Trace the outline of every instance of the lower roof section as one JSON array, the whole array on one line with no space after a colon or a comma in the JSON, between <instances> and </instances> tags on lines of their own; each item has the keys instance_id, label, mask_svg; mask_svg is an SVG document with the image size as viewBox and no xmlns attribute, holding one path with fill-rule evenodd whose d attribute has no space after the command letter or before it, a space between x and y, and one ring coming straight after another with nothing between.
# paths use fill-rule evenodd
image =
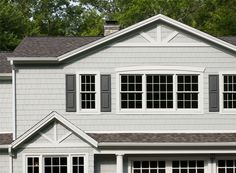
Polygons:
<instances>
[{"instance_id":1,"label":"lower roof section","mask_svg":"<svg viewBox=\"0 0 236 173\"><path fill-rule=\"evenodd\" d=\"M99 143L225 143L230 142L228 143L236 142L236 133L86 133L94 139Z\"/></svg>"},{"instance_id":2,"label":"lower roof section","mask_svg":"<svg viewBox=\"0 0 236 173\"><path fill-rule=\"evenodd\" d=\"M0 133L0 149L1 147L1 146L6 145L8 145L12 143L13 139L13 134L11 133Z\"/></svg>"}]
</instances>

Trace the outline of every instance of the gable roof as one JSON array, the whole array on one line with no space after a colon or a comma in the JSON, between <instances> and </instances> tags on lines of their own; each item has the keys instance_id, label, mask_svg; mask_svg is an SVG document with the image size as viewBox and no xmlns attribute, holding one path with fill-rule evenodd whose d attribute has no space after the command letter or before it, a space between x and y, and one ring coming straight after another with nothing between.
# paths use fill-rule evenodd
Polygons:
<instances>
[{"instance_id":1,"label":"gable roof","mask_svg":"<svg viewBox=\"0 0 236 173\"><path fill-rule=\"evenodd\" d=\"M85 45L101 38L102 37L25 37L21 42L16 48L14 51L13 55L16 57L56 57L60 56L77 48Z\"/></svg>"},{"instance_id":2,"label":"gable roof","mask_svg":"<svg viewBox=\"0 0 236 173\"><path fill-rule=\"evenodd\" d=\"M143 21L138 23L119 31L105 37L99 39L90 43L86 44L83 46L77 48L62 55L50 59L50 61L54 62L58 62L62 61L79 54L84 53L84 52L106 43L123 35L131 32L138 29L155 22L160 21L178 28L208 41L217 45L219 45L234 52L235 54L236 50L236 46L232 44L226 42L222 40L200 31L196 29L177 21L170 18L161 14L159 14ZM34 57L34 58L22 58L12 57L14 58L9 58L10 60L19 61L42 61L42 59ZM49 59L45 59L46 62Z\"/></svg>"},{"instance_id":3,"label":"gable roof","mask_svg":"<svg viewBox=\"0 0 236 173\"><path fill-rule=\"evenodd\" d=\"M11 73L11 68L10 61L7 60L7 57L11 57L12 56L12 52L2 51L0 51L0 73Z\"/></svg>"},{"instance_id":4,"label":"gable roof","mask_svg":"<svg viewBox=\"0 0 236 173\"><path fill-rule=\"evenodd\" d=\"M92 146L97 147L97 141L95 141L95 140L80 129L71 123L59 114L56 112L54 111L51 113L35 125L30 129L24 133L24 134L19 137L11 144L11 148L13 149L20 145L21 144L28 139L38 131L48 124L50 122L53 120L56 120L63 124L74 132L86 141L92 145Z\"/></svg>"}]
</instances>

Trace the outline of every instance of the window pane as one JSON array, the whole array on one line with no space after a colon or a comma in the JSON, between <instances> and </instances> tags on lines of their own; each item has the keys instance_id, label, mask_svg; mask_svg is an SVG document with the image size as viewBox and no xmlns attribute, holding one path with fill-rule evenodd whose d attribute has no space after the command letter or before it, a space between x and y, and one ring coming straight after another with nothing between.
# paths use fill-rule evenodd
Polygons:
<instances>
[{"instance_id":1,"label":"window pane","mask_svg":"<svg viewBox=\"0 0 236 173\"><path fill-rule=\"evenodd\" d=\"M121 108L124 109L138 109L142 108L142 75L121 75Z\"/></svg>"},{"instance_id":2,"label":"window pane","mask_svg":"<svg viewBox=\"0 0 236 173\"><path fill-rule=\"evenodd\" d=\"M181 160L179 161L172 161L172 167L173 173L175 172L177 173L177 172L181 173L185 172L183 173L204 173L204 161L202 160Z\"/></svg>"},{"instance_id":3,"label":"window pane","mask_svg":"<svg viewBox=\"0 0 236 173\"><path fill-rule=\"evenodd\" d=\"M146 78L147 83L146 84L147 95L146 96L147 100L146 105L147 103L147 108L173 108L173 75L147 75Z\"/></svg>"},{"instance_id":4,"label":"window pane","mask_svg":"<svg viewBox=\"0 0 236 173\"><path fill-rule=\"evenodd\" d=\"M132 166L132 173L144 173L142 172L147 173L165 173L165 161L157 161L153 160L151 161L146 160L142 161L133 161Z\"/></svg>"},{"instance_id":5,"label":"window pane","mask_svg":"<svg viewBox=\"0 0 236 173\"><path fill-rule=\"evenodd\" d=\"M182 109L197 109L198 107L198 75L178 75L177 80L177 101L177 108Z\"/></svg>"},{"instance_id":6,"label":"window pane","mask_svg":"<svg viewBox=\"0 0 236 173\"><path fill-rule=\"evenodd\" d=\"M81 80L80 97L81 109L95 109L95 102L96 102L95 98L96 92L95 75L80 75Z\"/></svg>"}]
</instances>

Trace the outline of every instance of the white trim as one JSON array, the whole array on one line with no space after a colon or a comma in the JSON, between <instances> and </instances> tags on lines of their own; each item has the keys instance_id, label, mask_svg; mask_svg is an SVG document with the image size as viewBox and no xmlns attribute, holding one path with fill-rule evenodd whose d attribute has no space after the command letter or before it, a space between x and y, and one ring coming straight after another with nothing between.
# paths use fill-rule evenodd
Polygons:
<instances>
[{"instance_id":1,"label":"white trim","mask_svg":"<svg viewBox=\"0 0 236 173\"><path fill-rule=\"evenodd\" d=\"M44 167L44 162L43 158L46 157L67 157L67 171L68 173L72 173L72 169L71 168L73 164L72 163L72 157L83 157L84 159L84 173L88 173L88 169L89 165L88 161L89 154L87 153L24 153L26 154L22 154L22 159L23 167L22 165L23 172L27 173L27 158L30 157L38 157L39 159L39 173L44 173L43 169Z\"/></svg>"},{"instance_id":2,"label":"white trim","mask_svg":"<svg viewBox=\"0 0 236 173\"><path fill-rule=\"evenodd\" d=\"M176 142L170 143L164 143L166 142L160 143L154 142L150 143L146 142L147 143L141 142L140 143L134 142L101 142L97 145L100 147L108 147L106 146L113 147L125 147L123 146L132 147L139 147L143 146L150 147L161 147L159 146L168 147L180 147L178 146L185 147L190 147L194 146L197 147L214 146L220 146L220 147L224 146L226 147L231 146L235 146L236 144L236 142L212 142L194 143L175 143Z\"/></svg>"},{"instance_id":3,"label":"white trim","mask_svg":"<svg viewBox=\"0 0 236 173\"><path fill-rule=\"evenodd\" d=\"M173 71L172 73L177 71L178 73L181 72L185 71L192 72L203 72L205 71L205 67L197 67L191 66L193 67L185 66L131 66L127 67L123 67L117 68L114 70L117 72L122 72L139 71L158 71L156 72L163 71ZM149 72L152 73L154 72Z\"/></svg>"},{"instance_id":4,"label":"white trim","mask_svg":"<svg viewBox=\"0 0 236 173\"><path fill-rule=\"evenodd\" d=\"M110 46L113 47L208 47L210 46L204 43L170 43L172 42L164 43L165 42L161 43L152 43L154 42L148 43L126 43L120 42L122 43L116 43Z\"/></svg>"},{"instance_id":5,"label":"white trim","mask_svg":"<svg viewBox=\"0 0 236 173\"><path fill-rule=\"evenodd\" d=\"M11 148L13 149L20 145L21 144L30 137L51 121L55 119L62 123L63 124L77 134L86 141L92 145L92 146L97 147L97 141L96 141L85 133L80 129L71 123L59 114L57 112L53 112L51 113L43 119L30 129L23 134L23 135L18 138L11 144Z\"/></svg>"},{"instance_id":6,"label":"white trim","mask_svg":"<svg viewBox=\"0 0 236 173\"><path fill-rule=\"evenodd\" d=\"M13 131L1 131L0 134L4 134L13 133Z\"/></svg>"},{"instance_id":7,"label":"white trim","mask_svg":"<svg viewBox=\"0 0 236 173\"><path fill-rule=\"evenodd\" d=\"M55 143L45 144L39 143L41 144L34 144L22 145L22 148L69 148L67 147L76 148L86 148L90 147L89 144L77 143L65 143L67 144L59 143Z\"/></svg>"},{"instance_id":8,"label":"white trim","mask_svg":"<svg viewBox=\"0 0 236 173\"><path fill-rule=\"evenodd\" d=\"M15 62L20 61L53 61L57 62L58 60L58 58L56 57L8 57L7 60L10 61L17 61Z\"/></svg>"},{"instance_id":9,"label":"white trim","mask_svg":"<svg viewBox=\"0 0 236 173\"><path fill-rule=\"evenodd\" d=\"M162 37L161 39L162 35L162 30L161 32L162 28L162 25L157 25L156 32L157 43L159 43L160 44L162 40Z\"/></svg>"},{"instance_id":10,"label":"white trim","mask_svg":"<svg viewBox=\"0 0 236 173\"><path fill-rule=\"evenodd\" d=\"M182 133L186 134L197 133L236 133L236 130L157 130L149 131L151 130L144 131L146 130L141 131L133 130L135 131L129 130L131 131L98 131L88 130L84 132L89 133L95 133L99 134L104 133L112 133L110 134L119 133Z\"/></svg>"},{"instance_id":11,"label":"white trim","mask_svg":"<svg viewBox=\"0 0 236 173\"><path fill-rule=\"evenodd\" d=\"M157 42L152 38L147 34L148 33L142 32L140 33L140 34L143 38L149 42L153 43Z\"/></svg>"},{"instance_id":12,"label":"white trim","mask_svg":"<svg viewBox=\"0 0 236 173\"><path fill-rule=\"evenodd\" d=\"M69 132L63 136L59 139L58 138L57 142L60 143L70 136L71 134L72 136L72 132Z\"/></svg>"},{"instance_id":13,"label":"white trim","mask_svg":"<svg viewBox=\"0 0 236 173\"><path fill-rule=\"evenodd\" d=\"M210 163L209 161L209 157L205 156L176 156L172 157L164 156L143 156L139 157L128 157L128 165L130 165L129 170L128 168L128 173L133 173L132 170L132 162L135 161L165 161L165 173L172 173L173 168L172 161L192 161L192 160L196 161L200 160L204 161L204 165L203 170L204 168L204 173L212 173L209 170ZM184 167L184 169L189 169L188 165L187 167ZM181 167L180 167L176 169L181 169ZM194 168L197 169L197 167ZM151 167L147 168L148 169ZM157 169L159 168L158 166ZM198 167L201 168L203 167ZM160 169L162 169L161 167Z\"/></svg>"},{"instance_id":14,"label":"white trim","mask_svg":"<svg viewBox=\"0 0 236 173\"><path fill-rule=\"evenodd\" d=\"M149 24L155 22L159 20L163 21L171 25L173 25L186 31L195 35L203 38L217 44L227 48L231 50L236 51L236 46L233 45L214 37L210 35L193 28L189 26L179 22L161 14L159 14L157 15L152 17L133 25L129 27L114 33L98 40L79 48L58 57L59 62L60 61L62 61L75 55L81 53L94 47L107 42L118 37L137 29Z\"/></svg>"},{"instance_id":15,"label":"white trim","mask_svg":"<svg viewBox=\"0 0 236 173\"><path fill-rule=\"evenodd\" d=\"M8 149L10 145L0 145L0 149Z\"/></svg>"},{"instance_id":16,"label":"white trim","mask_svg":"<svg viewBox=\"0 0 236 173\"><path fill-rule=\"evenodd\" d=\"M236 75L236 71L223 71L219 72L219 96L220 112L222 114L235 114L236 112L236 108L232 109L225 109L224 107L223 98L224 84L223 75L232 74L232 75Z\"/></svg>"},{"instance_id":17,"label":"white trim","mask_svg":"<svg viewBox=\"0 0 236 173\"><path fill-rule=\"evenodd\" d=\"M100 77L101 75L99 71L78 71L76 77L77 89L76 94L77 92L77 113L80 114L98 114L102 113L100 111L101 108L100 103L100 93L101 95L100 88ZM95 109L81 109L80 100L81 102L80 95L80 79L81 81L80 75L85 75L88 74L95 75L95 90L96 94L95 99Z\"/></svg>"},{"instance_id":18,"label":"white trim","mask_svg":"<svg viewBox=\"0 0 236 173\"><path fill-rule=\"evenodd\" d=\"M108 42L109 41L119 37L125 34L133 31L144 26L160 20L161 21L174 26L188 32L192 34L200 37L214 43L218 45L220 45L235 52L236 50L236 46L221 40L217 38L205 33L198 30L182 23L172 19L168 17L161 14L152 17L138 23L119 31L109 35L105 37L93 42L74 50L64 54L60 56L55 59L53 56L51 59L51 61L62 61L73 56L84 52L97 46ZM22 60L28 61L26 60L28 59L38 61L42 61L42 58L26 58L22 57L21 59L18 59L18 57L12 57L7 59L17 61ZM47 58L44 60L48 60L48 56Z\"/></svg>"},{"instance_id":19,"label":"white trim","mask_svg":"<svg viewBox=\"0 0 236 173\"><path fill-rule=\"evenodd\" d=\"M168 149L150 150L130 150L126 149L128 150L105 150L95 151L95 154L112 154L121 153L126 155L129 154L171 154L169 155L174 154L213 154L211 153L218 154L236 154L236 150L231 149L225 150L227 149L196 149L198 150L190 149L181 149L183 150L178 149L172 150Z\"/></svg>"},{"instance_id":20,"label":"white trim","mask_svg":"<svg viewBox=\"0 0 236 173\"><path fill-rule=\"evenodd\" d=\"M13 61L10 62L10 63L12 67L12 118L13 124L12 122L13 134L13 140L15 140L17 135L16 126L16 73L15 64L14 66Z\"/></svg>"},{"instance_id":21,"label":"white trim","mask_svg":"<svg viewBox=\"0 0 236 173\"><path fill-rule=\"evenodd\" d=\"M204 93L203 83L204 85L203 77L203 73L205 69L206 68L198 67L192 67L170 66L134 66L132 67L127 67L117 68L114 70L118 73L116 73L116 91L117 95L116 104L116 114L170 114L203 114L204 110L203 91ZM121 92L120 85L121 84L120 77L123 74L142 74L142 84L145 84L142 88L142 103L146 102L145 97L146 93L146 89L145 87L146 83L144 79L147 74L169 74L173 75L173 108L159 109L150 109L146 107L146 103L142 105L142 108L138 109L121 109L120 100L121 100L120 95ZM177 81L176 79L178 74L194 74L198 75L198 108L196 109L178 109L177 106L177 99L175 95L178 93L177 90Z\"/></svg>"},{"instance_id":22,"label":"white trim","mask_svg":"<svg viewBox=\"0 0 236 173\"><path fill-rule=\"evenodd\" d=\"M168 37L163 40L164 43L167 43L177 36L179 33L180 32L175 31L171 33Z\"/></svg>"},{"instance_id":23,"label":"white trim","mask_svg":"<svg viewBox=\"0 0 236 173\"><path fill-rule=\"evenodd\" d=\"M40 132L39 134L41 134L39 135L46 139L50 142L53 143L57 143L55 142L57 141L53 140L46 135Z\"/></svg>"}]
</instances>

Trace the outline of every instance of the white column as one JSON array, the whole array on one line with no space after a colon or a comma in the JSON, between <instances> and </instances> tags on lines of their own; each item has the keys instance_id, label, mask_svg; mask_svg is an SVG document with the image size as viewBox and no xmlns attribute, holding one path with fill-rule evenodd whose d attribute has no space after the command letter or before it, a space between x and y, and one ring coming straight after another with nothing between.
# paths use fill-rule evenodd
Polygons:
<instances>
[{"instance_id":1,"label":"white column","mask_svg":"<svg viewBox=\"0 0 236 173\"><path fill-rule=\"evenodd\" d=\"M123 173L123 155L121 154L117 154L116 157L116 165L117 169L116 173Z\"/></svg>"}]
</instances>

